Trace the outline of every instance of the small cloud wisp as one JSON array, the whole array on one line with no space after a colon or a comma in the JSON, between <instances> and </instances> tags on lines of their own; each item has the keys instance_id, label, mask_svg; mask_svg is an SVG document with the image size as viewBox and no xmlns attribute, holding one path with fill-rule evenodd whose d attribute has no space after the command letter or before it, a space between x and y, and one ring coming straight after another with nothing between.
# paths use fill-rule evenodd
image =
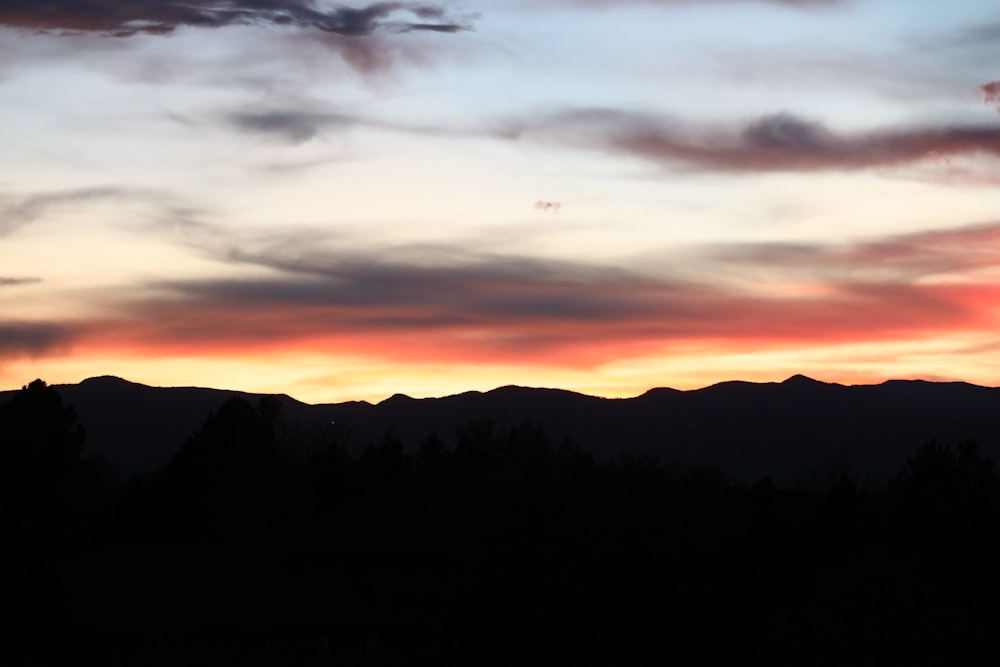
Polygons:
<instances>
[{"instance_id":1,"label":"small cloud wisp","mask_svg":"<svg viewBox=\"0 0 1000 667\"><path fill-rule=\"evenodd\" d=\"M1000 113L1000 80L983 84L980 88L984 96L984 103L988 105L995 105L998 113Z\"/></svg>"}]
</instances>

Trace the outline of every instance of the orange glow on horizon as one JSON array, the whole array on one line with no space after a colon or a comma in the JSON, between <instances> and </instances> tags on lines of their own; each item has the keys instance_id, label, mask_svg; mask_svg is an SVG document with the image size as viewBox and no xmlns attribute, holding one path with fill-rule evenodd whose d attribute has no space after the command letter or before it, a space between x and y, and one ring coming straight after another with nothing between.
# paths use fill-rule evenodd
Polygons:
<instances>
[{"instance_id":1,"label":"orange glow on horizon","mask_svg":"<svg viewBox=\"0 0 1000 667\"><path fill-rule=\"evenodd\" d=\"M1000 385L1000 347L991 334L955 333L947 336L891 341L835 341L790 344L779 341L682 341L631 348L626 356L620 348L604 351L603 360L590 359L590 365L572 364L560 357L450 359L375 355L321 346L301 346L257 351L231 350L225 355L211 348L197 350L78 348L65 355L10 361L0 367L0 388L15 389L38 377L52 384L74 383L93 376L109 374L152 386L203 386L263 393L284 393L310 403L367 400L375 403L399 392L416 397L435 397L475 390L484 391L510 384L566 389L609 398L635 397L654 387L695 389L726 380L775 382L800 372L822 381L846 384L874 384L890 379L962 380L989 386Z\"/></svg>"}]
</instances>

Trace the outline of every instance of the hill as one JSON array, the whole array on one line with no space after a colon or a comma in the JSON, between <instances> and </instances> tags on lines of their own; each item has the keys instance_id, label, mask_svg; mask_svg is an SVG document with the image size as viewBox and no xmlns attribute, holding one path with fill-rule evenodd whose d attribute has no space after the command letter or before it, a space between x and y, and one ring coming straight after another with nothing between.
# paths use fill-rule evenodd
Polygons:
<instances>
[{"instance_id":1,"label":"hill","mask_svg":"<svg viewBox=\"0 0 1000 667\"><path fill-rule=\"evenodd\" d=\"M599 459L627 454L654 454L668 462L716 466L747 482L768 475L787 483L818 483L842 470L860 479L879 480L892 476L911 451L932 438L948 443L970 438L979 441L989 456L1000 459L1000 389L967 384L893 380L876 385L849 386L821 382L798 375L779 383L726 382L692 391L657 388L630 399L605 399L562 390L507 386L484 392L470 392L438 398L413 399L400 393L377 404L362 402L310 405L279 395L288 432L307 448L334 438L356 452L391 429L409 449L433 431L449 444L458 426L476 419L490 419L503 428L528 420L540 422L555 439L567 438ZM88 433L87 447L114 462L124 474L151 470L164 465L209 413L235 394L255 401L263 395L199 387L151 387L112 377L101 377L56 387L67 403L75 406ZM2 391L0 402L11 394Z\"/></svg>"}]
</instances>

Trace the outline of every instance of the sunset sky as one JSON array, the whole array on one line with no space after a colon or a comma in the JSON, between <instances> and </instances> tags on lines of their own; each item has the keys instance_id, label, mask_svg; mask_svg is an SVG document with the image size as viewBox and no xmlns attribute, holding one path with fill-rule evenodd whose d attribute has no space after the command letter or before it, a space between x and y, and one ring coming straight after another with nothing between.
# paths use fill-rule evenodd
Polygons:
<instances>
[{"instance_id":1,"label":"sunset sky","mask_svg":"<svg viewBox=\"0 0 1000 667\"><path fill-rule=\"evenodd\" d=\"M295 0L0 0L0 389L16 388L36 378L59 384L109 374L152 385L196 385L288 394L309 402L443 395L510 384L565 388L603 396L634 396L656 385L690 389L729 379L772 381L797 373L846 385L912 377L1000 386L1000 21L997 0L473 0L466 2L353 4Z\"/></svg>"}]
</instances>

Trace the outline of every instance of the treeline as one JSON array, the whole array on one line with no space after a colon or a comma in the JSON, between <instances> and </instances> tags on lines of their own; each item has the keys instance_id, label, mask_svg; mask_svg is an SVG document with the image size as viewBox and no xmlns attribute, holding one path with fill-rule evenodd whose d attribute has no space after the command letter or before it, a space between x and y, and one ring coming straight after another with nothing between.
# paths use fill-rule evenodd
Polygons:
<instances>
[{"instance_id":1,"label":"treeline","mask_svg":"<svg viewBox=\"0 0 1000 667\"><path fill-rule=\"evenodd\" d=\"M651 456L596 461L571 443L557 441L536 422L502 429L489 420L472 420L458 428L453 447L432 432L418 443L402 443L391 430L357 450L332 430L325 441L307 446L283 424L278 401L231 399L210 415L165 468L152 474L117 481L106 464L84 456L85 431L52 388L37 380L0 408L7 535L22 572L12 601L33 643L25 655L51 657L56 649L40 638L56 626L108 662L239 662L243 664L411 664L429 659L507 665L527 655L610 665L652 654L662 661L695 649L705 658L728 652L821 664L858 664L910 657L950 663L992 640L1000 597L1000 475L975 442L918 444L893 481L876 488L859 486L845 471L814 488L780 488L768 478L742 485L716 469L670 465Z\"/></svg>"}]
</instances>

